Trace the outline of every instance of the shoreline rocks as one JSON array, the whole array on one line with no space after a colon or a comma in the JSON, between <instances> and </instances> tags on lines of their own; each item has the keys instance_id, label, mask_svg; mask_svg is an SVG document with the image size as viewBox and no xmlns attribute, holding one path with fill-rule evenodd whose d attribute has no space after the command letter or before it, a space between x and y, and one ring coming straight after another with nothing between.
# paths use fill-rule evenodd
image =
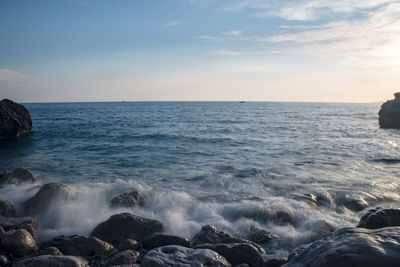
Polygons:
<instances>
[{"instance_id":1,"label":"shoreline rocks","mask_svg":"<svg viewBox=\"0 0 400 267\"><path fill-rule=\"evenodd\" d=\"M400 127L400 94L399 92L394 94L395 98L396 99L390 100L389 100L383 104L381 106L379 113L378 112L379 118L379 122L380 128L394 128L399 129Z\"/></svg>"},{"instance_id":2,"label":"shoreline rocks","mask_svg":"<svg viewBox=\"0 0 400 267\"><path fill-rule=\"evenodd\" d=\"M7 171L0 171L0 186L8 184L12 184L31 183L35 183L39 181L39 179L33 174L28 170L23 168L17 168L11 173L7 173Z\"/></svg>"},{"instance_id":3,"label":"shoreline rocks","mask_svg":"<svg viewBox=\"0 0 400 267\"><path fill-rule=\"evenodd\" d=\"M4 99L0 101L0 139L5 139L18 137L22 135L28 134L32 132L32 120L29 111L22 105L14 102L8 99Z\"/></svg>"}]
</instances>

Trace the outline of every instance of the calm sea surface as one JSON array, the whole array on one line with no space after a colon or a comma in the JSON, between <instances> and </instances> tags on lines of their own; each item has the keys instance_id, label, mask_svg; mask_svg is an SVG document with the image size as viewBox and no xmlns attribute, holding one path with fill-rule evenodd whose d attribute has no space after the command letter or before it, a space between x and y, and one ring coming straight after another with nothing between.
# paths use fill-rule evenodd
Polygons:
<instances>
[{"instance_id":1,"label":"calm sea surface","mask_svg":"<svg viewBox=\"0 0 400 267\"><path fill-rule=\"evenodd\" d=\"M163 221L172 233L190 237L206 223L214 224L232 233L243 236L250 225L265 229L280 235L279 246L290 248L313 239L324 233L326 223L338 228L356 225L360 216L368 207L396 205L400 198L400 130L379 130L377 115L380 104L281 103L262 102L126 102L122 103L61 103L25 104L32 116L34 123L34 133L27 137L0 143L0 169L11 171L17 167L28 168L45 183L52 181L67 183L83 197L78 201L54 203L54 208L41 216L40 232L43 239L61 233L89 233L94 226L112 214L126 210L112 210L108 204L112 196L136 187L148 195L145 207L128 210L137 214ZM0 189L2 197L10 200L17 206L38 189L20 186Z\"/></svg>"}]
</instances>

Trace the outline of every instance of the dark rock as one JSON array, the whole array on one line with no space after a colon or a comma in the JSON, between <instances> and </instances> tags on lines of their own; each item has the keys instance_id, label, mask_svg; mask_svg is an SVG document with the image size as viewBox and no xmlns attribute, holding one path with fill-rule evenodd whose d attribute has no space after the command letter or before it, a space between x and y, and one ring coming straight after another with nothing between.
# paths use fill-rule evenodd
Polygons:
<instances>
[{"instance_id":1,"label":"dark rock","mask_svg":"<svg viewBox=\"0 0 400 267\"><path fill-rule=\"evenodd\" d=\"M15 217L15 215L16 213L14 208L11 203L5 200L1 200L0 198L0 216L5 217Z\"/></svg>"},{"instance_id":2,"label":"dark rock","mask_svg":"<svg viewBox=\"0 0 400 267\"><path fill-rule=\"evenodd\" d=\"M400 227L388 227L375 230L371 230L362 228L347 228L339 230L333 234L327 236L310 244L301 246L295 249L294 253L289 257L288 262L284 267L305 266L330 266L353 267L365 267L369 266L373 267L378 266L382 267L397 266L400 260Z\"/></svg>"},{"instance_id":3,"label":"dark rock","mask_svg":"<svg viewBox=\"0 0 400 267\"><path fill-rule=\"evenodd\" d=\"M32 120L28 110L23 106L8 99L3 99L0 103L0 139L4 139L9 138L16 137L32 132Z\"/></svg>"},{"instance_id":4,"label":"dark rock","mask_svg":"<svg viewBox=\"0 0 400 267\"><path fill-rule=\"evenodd\" d=\"M257 244L245 239L235 237L223 231L212 225L206 225L201 228L201 229L193 238L191 244L192 247L203 244L221 244L242 243L246 243L254 245L258 250L260 254L265 254L265 250Z\"/></svg>"},{"instance_id":5,"label":"dark rock","mask_svg":"<svg viewBox=\"0 0 400 267\"><path fill-rule=\"evenodd\" d=\"M385 227L394 226L400 226L400 209L396 208L386 209L378 208L371 209L361 218L359 223L357 227L372 229L376 229Z\"/></svg>"},{"instance_id":6,"label":"dark rock","mask_svg":"<svg viewBox=\"0 0 400 267\"><path fill-rule=\"evenodd\" d=\"M147 236L157 232L164 232L165 227L160 221L148 219L128 213L121 213L119 214L113 215L107 220L103 222L96 226L91 235L111 243L117 245L121 242L126 239L132 239L136 240L141 243Z\"/></svg>"},{"instance_id":7,"label":"dark rock","mask_svg":"<svg viewBox=\"0 0 400 267\"><path fill-rule=\"evenodd\" d=\"M137 241L132 239L125 239L118 245L118 249L119 251L132 250L137 250L139 247L139 245Z\"/></svg>"},{"instance_id":8,"label":"dark rock","mask_svg":"<svg viewBox=\"0 0 400 267\"><path fill-rule=\"evenodd\" d=\"M71 256L60 256L44 255L40 255L42 256L38 256L22 260L13 265L15 267L89 267L88 262L84 259L79 257Z\"/></svg>"},{"instance_id":9,"label":"dark rock","mask_svg":"<svg viewBox=\"0 0 400 267\"><path fill-rule=\"evenodd\" d=\"M258 266L262 266L263 262L263 258L258 251L257 248L250 244L244 243L235 243L231 244L205 244L194 247L197 249L199 248L202 249L208 249L212 250L216 252L230 262L233 266L245 263L251 266L257 267Z\"/></svg>"},{"instance_id":10,"label":"dark rock","mask_svg":"<svg viewBox=\"0 0 400 267\"><path fill-rule=\"evenodd\" d=\"M265 267L279 267L287 263L287 260L282 258L277 258L279 259L270 259L266 261L265 260L262 266Z\"/></svg>"},{"instance_id":11,"label":"dark rock","mask_svg":"<svg viewBox=\"0 0 400 267\"><path fill-rule=\"evenodd\" d=\"M8 262L8 260L6 256L2 255L0 255L0 266L6 266Z\"/></svg>"},{"instance_id":12,"label":"dark rock","mask_svg":"<svg viewBox=\"0 0 400 267\"><path fill-rule=\"evenodd\" d=\"M0 180L0 184L4 185L5 184L12 184L31 183L35 183L39 181L39 179L33 174L28 170L23 168L17 168L10 174L6 173L6 172L1 174Z\"/></svg>"},{"instance_id":13,"label":"dark rock","mask_svg":"<svg viewBox=\"0 0 400 267\"><path fill-rule=\"evenodd\" d=\"M1 225L0 228L0 242L2 237L5 233L5 231Z\"/></svg>"},{"instance_id":14,"label":"dark rock","mask_svg":"<svg viewBox=\"0 0 400 267\"><path fill-rule=\"evenodd\" d=\"M400 93L395 93L395 98L394 100L390 100L386 102L382 105L378 114L379 116L379 124L381 128L400 128Z\"/></svg>"},{"instance_id":15,"label":"dark rock","mask_svg":"<svg viewBox=\"0 0 400 267\"><path fill-rule=\"evenodd\" d=\"M231 266L229 262L223 257L215 252L211 250L205 249L193 249L174 245L157 248L149 251L144 257L142 261L142 267L153 267L176 266L182 267L199 266L215 266L226 267Z\"/></svg>"},{"instance_id":16,"label":"dark rock","mask_svg":"<svg viewBox=\"0 0 400 267\"><path fill-rule=\"evenodd\" d=\"M155 233L145 238L143 245L144 248L150 250L158 247L170 245L177 245L185 247L190 247L190 243L188 239L186 238L181 237L177 236L164 234L160 233Z\"/></svg>"},{"instance_id":17,"label":"dark rock","mask_svg":"<svg viewBox=\"0 0 400 267\"><path fill-rule=\"evenodd\" d=\"M81 236L77 235L62 235L45 242L42 242L40 248L51 247L56 247L65 255L80 256L85 257L102 256L106 256L110 254L114 248L111 244L94 237Z\"/></svg>"},{"instance_id":18,"label":"dark rock","mask_svg":"<svg viewBox=\"0 0 400 267\"><path fill-rule=\"evenodd\" d=\"M34 239L30 233L24 229L13 230L7 231L4 235L1 240L1 249L15 256L23 256L28 255L33 252L37 251L38 247Z\"/></svg>"},{"instance_id":19,"label":"dark rock","mask_svg":"<svg viewBox=\"0 0 400 267\"><path fill-rule=\"evenodd\" d=\"M0 226L6 231L19 229L23 229L27 230L35 239L36 235L38 226L38 220L35 218L30 217L26 217L8 218L0 217Z\"/></svg>"},{"instance_id":20,"label":"dark rock","mask_svg":"<svg viewBox=\"0 0 400 267\"><path fill-rule=\"evenodd\" d=\"M62 254L59 249L55 247L47 247L42 249L41 249L32 256L36 256L47 255L58 256L63 256L63 252Z\"/></svg>"},{"instance_id":21,"label":"dark rock","mask_svg":"<svg viewBox=\"0 0 400 267\"><path fill-rule=\"evenodd\" d=\"M120 252L118 253L109 260L107 261L105 265L108 266L115 266L119 265L132 264L136 263L140 256L139 252L131 250L126 250L122 252Z\"/></svg>"},{"instance_id":22,"label":"dark rock","mask_svg":"<svg viewBox=\"0 0 400 267\"><path fill-rule=\"evenodd\" d=\"M247 234L247 239L256 243L260 244L264 244L269 242L273 240L278 238L279 237L275 234L264 229L258 228L254 226L250 225L246 230Z\"/></svg>"},{"instance_id":23,"label":"dark rock","mask_svg":"<svg viewBox=\"0 0 400 267\"><path fill-rule=\"evenodd\" d=\"M143 206L144 202L144 195L141 191L135 190L128 192L119 195L112 198L111 203L111 207L115 208L118 207L128 207Z\"/></svg>"},{"instance_id":24,"label":"dark rock","mask_svg":"<svg viewBox=\"0 0 400 267\"><path fill-rule=\"evenodd\" d=\"M38 192L31 198L27 200L24 204L25 210L28 214L36 214L41 213L49 209L55 203L60 200L67 200L74 199L75 195L69 186L65 184L59 183L49 183L42 186Z\"/></svg>"}]
</instances>

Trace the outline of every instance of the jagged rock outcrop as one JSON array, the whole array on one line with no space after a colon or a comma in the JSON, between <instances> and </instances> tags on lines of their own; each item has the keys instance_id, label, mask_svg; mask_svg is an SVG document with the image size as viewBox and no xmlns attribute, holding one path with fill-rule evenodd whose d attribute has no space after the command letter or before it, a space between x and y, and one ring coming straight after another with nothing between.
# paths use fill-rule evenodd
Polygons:
<instances>
[{"instance_id":1,"label":"jagged rock outcrop","mask_svg":"<svg viewBox=\"0 0 400 267\"><path fill-rule=\"evenodd\" d=\"M16 137L32 132L32 120L29 111L23 106L8 99L4 99L0 101L0 139L4 139Z\"/></svg>"},{"instance_id":2,"label":"jagged rock outcrop","mask_svg":"<svg viewBox=\"0 0 400 267\"><path fill-rule=\"evenodd\" d=\"M383 104L382 105L378 114L379 116L379 124L381 128L395 128L399 129L400 127L400 94L399 92L394 94L395 98L396 99L390 100L388 101Z\"/></svg>"}]
</instances>

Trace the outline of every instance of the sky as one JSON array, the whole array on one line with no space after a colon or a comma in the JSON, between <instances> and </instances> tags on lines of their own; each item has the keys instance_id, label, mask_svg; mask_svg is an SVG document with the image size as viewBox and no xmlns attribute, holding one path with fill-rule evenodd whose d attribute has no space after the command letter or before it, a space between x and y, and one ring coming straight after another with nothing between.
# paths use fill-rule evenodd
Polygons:
<instances>
[{"instance_id":1,"label":"sky","mask_svg":"<svg viewBox=\"0 0 400 267\"><path fill-rule=\"evenodd\" d=\"M392 98L394 92L400 91L400 0L171 0L0 0L0 98L9 98L19 102L138 101L266 101L354 102L377 102Z\"/></svg>"}]
</instances>

